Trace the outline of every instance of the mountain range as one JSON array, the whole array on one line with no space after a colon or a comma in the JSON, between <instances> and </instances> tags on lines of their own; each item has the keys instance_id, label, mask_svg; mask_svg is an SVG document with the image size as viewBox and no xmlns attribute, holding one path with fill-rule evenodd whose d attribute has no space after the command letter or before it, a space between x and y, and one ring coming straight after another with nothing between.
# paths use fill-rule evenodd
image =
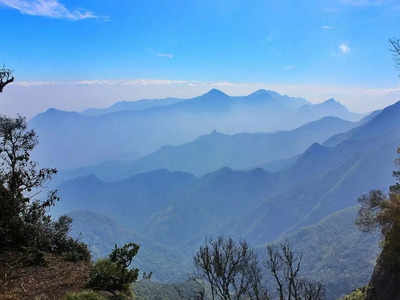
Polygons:
<instances>
[{"instance_id":1,"label":"mountain range","mask_svg":"<svg viewBox=\"0 0 400 300\"><path fill-rule=\"evenodd\" d=\"M316 142L322 143L332 136L345 132L361 123L347 121L334 117L325 117L319 120L308 123L291 131L280 131L272 133L240 133L232 135L223 134L216 131L197 138L191 142L176 146L164 146L155 152L133 161L112 161L93 166L80 168L61 172L63 179L71 178L93 174L106 181L117 180L141 173L159 169L187 172L199 176L212 172L224 167L240 170L264 166L268 169L268 163L290 159L306 150L310 145Z\"/></svg>"},{"instance_id":2,"label":"mountain range","mask_svg":"<svg viewBox=\"0 0 400 300\"><path fill-rule=\"evenodd\" d=\"M156 244L168 251L178 250L182 262L176 274L183 274L190 271L190 259L205 237L223 234L246 239L253 245L261 249L267 244L286 239L290 240L297 249L306 252L315 249L312 255L305 260L305 272L313 278L324 277L331 295L339 296L366 283L378 250L378 237L362 234L353 226L358 196L372 189L386 189L393 181L391 175L397 147L400 143L400 101L378 112L373 113L356 124L333 118L326 118L313 123L332 121L347 125L347 131L335 134L321 143L314 143L302 153L293 157L290 165L279 171L274 172L259 168L244 170L236 170L226 167L197 177L187 172L162 169L136 174L124 179L108 182L91 175L75 178L58 186L62 200L58 206L59 214L73 210L90 211L95 214L105 215L119 221L120 225ZM328 259L333 252L346 266L344 273L342 268L338 268L336 260ZM159 263L165 267L167 257L160 257ZM227 137L218 133L211 133L210 137ZM356 276L350 269L358 268L360 272ZM218 138L208 142L220 143ZM363 255L357 255L365 247ZM94 236L103 234L97 231ZM322 129L320 125L313 130ZM105 237L102 243L107 244Z\"/></svg>"},{"instance_id":3,"label":"mountain range","mask_svg":"<svg viewBox=\"0 0 400 300\"><path fill-rule=\"evenodd\" d=\"M132 161L149 154L166 145L178 145L189 142L202 135L208 134L214 130L226 134L265 132L281 130L291 130L312 121L331 116L353 121L360 119L361 115L349 112L343 105L332 99L319 104L311 104L304 99L285 96L272 91L260 90L247 96L232 97L218 90L214 89L203 95L189 99L177 99L171 98L118 103L108 108L99 110L87 110L83 112L69 112L51 109L34 117L29 123L30 127L36 130L40 138L40 142L34 154L34 158L46 166L56 167L60 169L69 169L98 164L106 161L121 160Z\"/></svg>"}]
</instances>

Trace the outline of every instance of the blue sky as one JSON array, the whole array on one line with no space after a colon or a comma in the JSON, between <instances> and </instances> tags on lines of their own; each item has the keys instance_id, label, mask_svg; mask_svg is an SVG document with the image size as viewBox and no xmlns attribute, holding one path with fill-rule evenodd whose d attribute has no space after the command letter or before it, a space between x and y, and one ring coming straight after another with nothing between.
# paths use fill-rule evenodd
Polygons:
<instances>
[{"instance_id":1,"label":"blue sky","mask_svg":"<svg viewBox=\"0 0 400 300\"><path fill-rule=\"evenodd\" d=\"M203 83L204 89L215 83L226 83L226 92L240 93L262 85L288 92L299 93L292 95L307 97L314 101L330 93L334 96L345 95L346 99L338 99L358 111L373 109L374 105L372 98L366 103L336 91L368 89L380 95L377 91L386 92L384 99L377 96L376 107L395 101L397 94L388 100L388 94L397 93L399 79L388 46L388 38L400 37L400 2L396 0L291 0L273 1L245 0L170 0L166 1L110 0L0 0L0 24L2 28L2 46L0 50L0 62L12 67L18 79L26 88L29 82L37 88L40 82L48 84L58 82L95 82L99 85L114 84L121 81L143 79L147 80L148 93L136 93L134 89L124 94L110 93L107 99L99 99L98 106L108 105L122 97L134 100L141 96L156 96L164 91L159 86L157 93L152 93L154 82L178 82ZM181 90L182 96L191 96L201 90L185 88ZM87 106L97 105L93 98ZM64 104L58 103L60 107L69 107ZM236 88L246 86L247 90Z\"/></svg>"}]
</instances>

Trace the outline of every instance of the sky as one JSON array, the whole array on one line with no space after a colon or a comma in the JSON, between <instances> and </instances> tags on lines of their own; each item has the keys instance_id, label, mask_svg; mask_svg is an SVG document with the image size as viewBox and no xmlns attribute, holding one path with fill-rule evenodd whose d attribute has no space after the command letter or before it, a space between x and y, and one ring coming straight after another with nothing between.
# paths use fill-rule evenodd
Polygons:
<instances>
[{"instance_id":1,"label":"sky","mask_svg":"<svg viewBox=\"0 0 400 300\"><path fill-rule=\"evenodd\" d=\"M400 99L399 70L395 68L388 42L389 38L400 37L400 0L283 0L279 1L255 0L145 0L0 0L0 25L2 29L0 63L14 69L16 81L0 95L0 112L8 114L19 113L30 117L51 107L68 110L80 110L90 107L106 107L117 101L176 96L191 97L205 92L211 88L218 88L231 95L244 95L260 88L270 89L292 96L304 97L315 103L334 97L353 111L366 112L386 106Z\"/></svg>"}]
</instances>

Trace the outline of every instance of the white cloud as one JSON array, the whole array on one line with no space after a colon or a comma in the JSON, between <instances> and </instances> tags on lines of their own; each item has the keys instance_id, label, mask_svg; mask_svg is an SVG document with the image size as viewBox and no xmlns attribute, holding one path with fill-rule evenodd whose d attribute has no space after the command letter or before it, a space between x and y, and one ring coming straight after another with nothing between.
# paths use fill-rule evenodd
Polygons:
<instances>
[{"instance_id":1,"label":"white cloud","mask_svg":"<svg viewBox=\"0 0 400 300\"><path fill-rule=\"evenodd\" d=\"M169 53L157 53L157 56L161 57L165 57L171 59L175 56L174 55Z\"/></svg>"},{"instance_id":2,"label":"white cloud","mask_svg":"<svg viewBox=\"0 0 400 300\"><path fill-rule=\"evenodd\" d=\"M340 49L341 53L346 54L348 54L351 50L349 46L347 44L343 43L339 45L339 51Z\"/></svg>"},{"instance_id":3,"label":"white cloud","mask_svg":"<svg viewBox=\"0 0 400 300\"><path fill-rule=\"evenodd\" d=\"M326 25L321 26L321 29L328 30L333 30L334 28L334 27Z\"/></svg>"},{"instance_id":4,"label":"white cloud","mask_svg":"<svg viewBox=\"0 0 400 300\"><path fill-rule=\"evenodd\" d=\"M100 18L96 15L90 11L78 9L74 10L70 10L57 0L0 0L0 4L10 7L19 11L20 13L35 16L41 16L53 18L75 20L79 20L95 18Z\"/></svg>"}]
</instances>

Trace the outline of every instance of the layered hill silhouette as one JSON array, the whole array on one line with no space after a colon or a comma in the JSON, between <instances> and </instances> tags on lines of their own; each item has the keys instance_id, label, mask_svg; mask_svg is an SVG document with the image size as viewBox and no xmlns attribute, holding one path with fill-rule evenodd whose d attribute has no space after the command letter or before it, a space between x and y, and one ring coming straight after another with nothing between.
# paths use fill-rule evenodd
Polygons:
<instances>
[{"instance_id":1,"label":"layered hill silhouette","mask_svg":"<svg viewBox=\"0 0 400 300\"><path fill-rule=\"evenodd\" d=\"M385 188L392 182L391 173L396 148L400 141L399 127L400 111L400 102L388 107L373 119L357 128L350 130L349 137L337 145L330 147L315 143L297 158L293 166L281 172L273 173L260 169L245 171L236 171L229 168L224 168L197 178L187 173L171 172L166 170L140 174L125 180L107 183L92 176L82 178L63 184L60 188L65 204L82 209L94 209L101 213L109 212L127 225L138 227L149 236L168 244L189 242L190 239L201 238L208 234L222 232L243 236L255 243L263 243L276 239L281 235L307 225L314 224L333 212L354 205L358 196L374 188Z\"/></svg>"},{"instance_id":2,"label":"layered hill silhouette","mask_svg":"<svg viewBox=\"0 0 400 300\"><path fill-rule=\"evenodd\" d=\"M214 89L203 95L189 99L161 99L132 102L121 102L107 109L95 110L89 110L81 113L75 112L69 112L51 109L34 117L30 122L30 127L36 130L40 138L40 143L35 154L35 159L39 160L43 165L67 169L97 164L105 161L116 160L134 160L155 151L163 145L177 145L189 142L202 135L208 134L214 130L226 134L233 134L243 132L269 132L279 130L291 130L312 121L328 116L338 117L347 120L357 120L362 116L350 112L339 103L333 100L329 100L320 104L311 104L303 99L284 96L274 92L261 90L244 97L231 97L218 90Z\"/></svg>"},{"instance_id":3,"label":"layered hill silhouette","mask_svg":"<svg viewBox=\"0 0 400 300\"><path fill-rule=\"evenodd\" d=\"M152 242L165 249L178 249L183 257L190 257L203 241L204 237L222 234L246 239L253 245L261 247L268 243L288 238L301 250L308 249L316 243L320 246L307 262L306 271L315 276L325 277L332 295L340 295L366 283L377 251L377 238L360 235L355 227L349 227L354 221L356 200L362 194L372 189L386 189L393 181L391 175L397 147L400 143L400 101L378 112L374 112L356 124L335 118L326 118L299 128L305 132L322 130L324 126L314 126L326 122L336 122L348 130L323 139L326 142L314 143L302 153L293 157L290 167L275 173L261 168L246 170L236 170L226 167L197 177L187 172L180 172L163 169L136 174L126 179L108 182L92 175L71 179L58 187L63 200L58 207L60 213L76 210L87 210L113 218L139 236L145 236L148 244L153 248ZM340 273L331 260L325 258L328 253L335 253L344 262L349 264L348 273L355 266L350 263L364 245L369 250L357 261L360 272L359 276L351 275L354 281L346 281L345 273ZM198 144L204 138L208 148L213 150L213 143L220 143L220 137L234 139L242 135L224 135L216 132L193 141ZM103 234L83 227L82 231L90 231L93 239ZM161 264L165 264L166 255L158 258ZM240 147L240 142L225 147ZM101 243L105 244L110 237L103 238ZM333 240L337 247L328 246ZM78 217L85 220L85 212ZM189 144L174 148L189 147ZM256 135L261 139L265 134ZM178 153L174 156L178 163ZM350 250L346 245L353 245Z\"/></svg>"},{"instance_id":4,"label":"layered hill silhouette","mask_svg":"<svg viewBox=\"0 0 400 300\"><path fill-rule=\"evenodd\" d=\"M259 166L264 166L268 170L268 163L285 160L291 160L293 156L300 154L312 144L316 142L322 143L333 135L339 134L359 125L359 123L347 121L334 117L325 117L319 120L308 123L291 131L280 131L273 133L242 133L231 135L220 133L216 131L198 138L191 142L176 146L163 146L158 150L137 160L130 162L115 161L69 171L62 172L62 178L71 178L93 174L104 180L116 180L128 177L133 175L158 169L187 172L195 175L201 176L224 167L228 167L237 170L250 169Z\"/></svg>"}]
</instances>

